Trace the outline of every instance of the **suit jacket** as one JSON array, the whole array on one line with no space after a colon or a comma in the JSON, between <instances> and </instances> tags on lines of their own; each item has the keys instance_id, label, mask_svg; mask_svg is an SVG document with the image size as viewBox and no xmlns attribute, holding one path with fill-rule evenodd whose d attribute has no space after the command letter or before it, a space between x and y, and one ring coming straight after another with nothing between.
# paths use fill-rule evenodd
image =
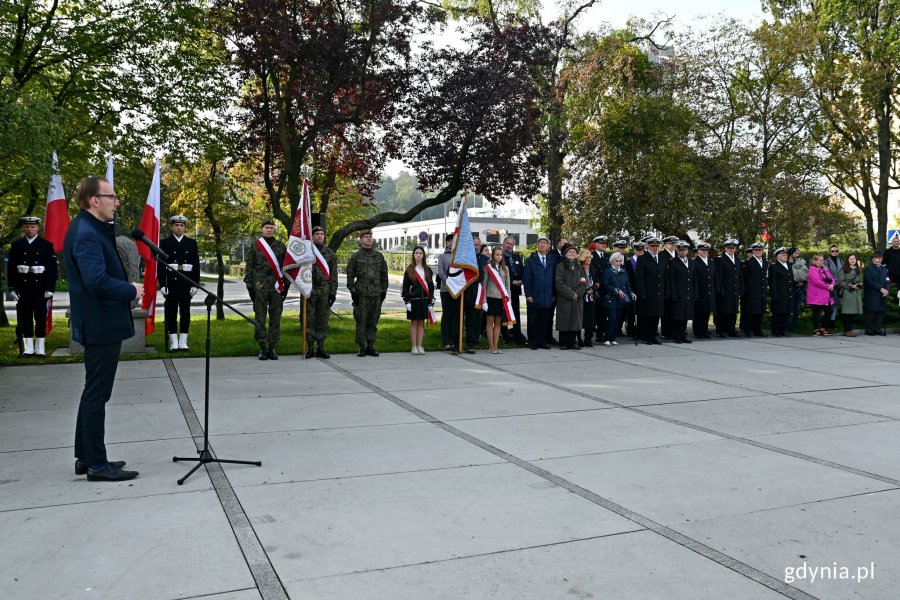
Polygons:
<instances>
[{"instance_id":1,"label":"suit jacket","mask_svg":"<svg viewBox=\"0 0 900 600\"><path fill-rule=\"evenodd\" d=\"M507 253L504 250L504 263L509 271L510 282L517 280L522 281L524 276L524 263L521 254L517 252ZM511 283L509 292L511 296L520 296L522 292L522 285L516 285Z\"/></svg>"},{"instance_id":2,"label":"suit jacket","mask_svg":"<svg viewBox=\"0 0 900 600\"><path fill-rule=\"evenodd\" d=\"M733 315L739 313L740 299L744 292L742 264L735 253L733 262L725 253L724 254L716 259L716 289L717 293L716 306L718 312Z\"/></svg>"},{"instance_id":3,"label":"suit jacket","mask_svg":"<svg viewBox=\"0 0 900 600\"><path fill-rule=\"evenodd\" d=\"M694 308L695 286L694 276L695 264L688 258L687 266L679 257L666 261L666 296L669 301L667 316L673 320L684 321L693 319Z\"/></svg>"},{"instance_id":4,"label":"suit jacket","mask_svg":"<svg viewBox=\"0 0 900 600\"><path fill-rule=\"evenodd\" d=\"M793 278L792 270L776 260L769 266L769 286L771 301L770 309L773 314L786 314L791 312L793 308L793 300L796 287Z\"/></svg>"},{"instance_id":5,"label":"suit jacket","mask_svg":"<svg viewBox=\"0 0 900 600\"><path fill-rule=\"evenodd\" d=\"M200 278L200 268L198 248L196 241L184 235L180 241L174 235L164 239L160 243L160 248L169 255L169 264L174 266L192 281L194 285L189 284L176 275L169 272L162 263L157 262L157 275L160 288L168 287L168 297L172 299L190 299L190 288L199 286ZM184 271L183 265L191 265L190 271Z\"/></svg>"},{"instance_id":6,"label":"suit jacket","mask_svg":"<svg viewBox=\"0 0 900 600\"><path fill-rule=\"evenodd\" d=\"M58 275L57 260L52 243L38 236L30 244L24 236L11 244L8 260L8 282L10 288L18 293L21 301L32 302L44 301L44 292L54 292ZM31 272L30 268L35 266L43 267L44 271L40 273ZM29 266L29 273L19 273L18 266Z\"/></svg>"},{"instance_id":7,"label":"suit jacket","mask_svg":"<svg viewBox=\"0 0 900 600\"><path fill-rule=\"evenodd\" d=\"M116 248L113 226L101 221L85 210L81 210L69 226L64 243L64 262L69 284L72 338L83 345L116 343L134 336L134 330L130 306L131 301L136 298L136 290L127 279L126 272Z\"/></svg>"},{"instance_id":8,"label":"suit jacket","mask_svg":"<svg viewBox=\"0 0 900 600\"><path fill-rule=\"evenodd\" d=\"M696 257L693 262L695 267L694 278L696 291L694 309L698 313L711 313L716 311L717 267L715 261L709 258L705 264L702 258Z\"/></svg>"},{"instance_id":9,"label":"suit jacket","mask_svg":"<svg viewBox=\"0 0 900 600\"><path fill-rule=\"evenodd\" d=\"M524 292L526 297L532 297L534 306L542 308L550 308L554 302L554 285L556 261L551 258L552 252L546 256L545 266L542 266L539 254L534 252L525 262L524 275Z\"/></svg>"},{"instance_id":10,"label":"suit jacket","mask_svg":"<svg viewBox=\"0 0 900 600\"><path fill-rule=\"evenodd\" d=\"M639 257L637 263L634 292L638 297L636 305L636 314L640 316L661 316L664 312L665 288L665 260L660 256L662 252L658 253L659 263L651 253L647 252Z\"/></svg>"}]
</instances>

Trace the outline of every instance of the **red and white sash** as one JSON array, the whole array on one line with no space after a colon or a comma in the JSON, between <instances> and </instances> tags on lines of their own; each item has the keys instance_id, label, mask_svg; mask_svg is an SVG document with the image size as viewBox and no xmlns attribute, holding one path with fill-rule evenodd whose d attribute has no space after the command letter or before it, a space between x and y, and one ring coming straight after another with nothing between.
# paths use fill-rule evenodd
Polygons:
<instances>
[{"instance_id":1,"label":"red and white sash","mask_svg":"<svg viewBox=\"0 0 900 600\"><path fill-rule=\"evenodd\" d=\"M414 268L413 271L417 281L421 287L423 291L423 293L426 298L430 298L429 286L428 285L420 274L417 269Z\"/></svg>"},{"instance_id":2,"label":"red and white sash","mask_svg":"<svg viewBox=\"0 0 900 600\"><path fill-rule=\"evenodd\" d=\"M330 270L326 261L314 243L313 245L313 249L315 257L316 263L319 267L325 276L328 281L330 281Z\"/></svg>"},{"instance_id":3,"label":"red and white sash","mask_svg":"<svg viewBox=\"0 0 900 600\"><path fill-rule=\"evenodd\" d=\"M486 267L486 271L500 292L503 300L503 305L506 321L502 324L507 325L516 323L511 302L511 297L504 285L499 271L493 266L489 264Z\"/></svg>"},{"instance_id":4,"label":"red and white sash","mask_svg":"<svg viewBox=\"0 0 900 600\"><path fill-rule=\"evenodd\" d=\"M480 282L478 285L475 304L473 308L480 309L484 306L484 310L487 310L486 297L486 289Z\"/></svg>"},{"instance_id":5,"label":"red and white sash","mask_svg":"<svg viewBox=\"0 0 900 600\"><path fill-rule=\"evenodd\" d=\"M269 245L261 236L257 241L257 246L263 254L270 266L276 279L276 289L280 292L284 292L284 276L282 270L274 253Z\"/></svg>"}]
</instances>

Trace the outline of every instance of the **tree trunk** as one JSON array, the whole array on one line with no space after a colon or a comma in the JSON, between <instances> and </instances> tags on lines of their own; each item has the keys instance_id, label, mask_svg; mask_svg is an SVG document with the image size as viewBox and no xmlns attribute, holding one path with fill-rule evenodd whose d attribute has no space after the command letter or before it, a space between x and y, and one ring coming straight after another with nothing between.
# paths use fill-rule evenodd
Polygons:
<instances>
[{"instance_id":1,"label":"tree trunk","mask_svg":"<svg viewBox=\"0 0 900 600\"><path fill-rule=\"evenodd\" d=\"M876 208L878 224L878 230L872 248L876 250L884 251L887 245L888 213L888 196L892 163L891 148L891 133L892 119L891 100L892 90L889 86L881 90L880 96L881 104L878 119L879 188L876 198Z\"/></svg>"}]
</instances>

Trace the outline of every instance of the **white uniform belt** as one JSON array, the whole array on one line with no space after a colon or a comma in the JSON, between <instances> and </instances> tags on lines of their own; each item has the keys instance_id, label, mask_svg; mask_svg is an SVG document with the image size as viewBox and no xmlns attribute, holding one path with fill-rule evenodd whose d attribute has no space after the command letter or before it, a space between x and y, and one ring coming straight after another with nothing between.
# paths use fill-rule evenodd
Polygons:
<instances>
[{"instance_id":1,"label":"white uniform belt","mask_svg":"<svg viewBox=\"0 0 900 600\"><path fill-rule=\"evenodd\" d=\"M38 266L21 265L17 265L17 271L22 274L33 273L37 274L41 274L45 272L46 268L44 266L36 265Z\"/></svg>"}]
</instances>

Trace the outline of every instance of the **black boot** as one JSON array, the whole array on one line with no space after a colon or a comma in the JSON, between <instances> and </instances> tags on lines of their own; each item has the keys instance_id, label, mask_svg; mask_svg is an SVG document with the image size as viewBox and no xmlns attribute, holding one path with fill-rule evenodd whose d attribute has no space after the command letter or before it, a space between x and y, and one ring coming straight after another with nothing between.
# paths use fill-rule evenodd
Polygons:
<instances>
[{"instance_id":1,"label":"black boot","mask_svg":"<svg viewBox=\"0 0 900 600\"><path fill-rule=\"evenodd\" d=\"M366 352L366 347L364 346L359 346L359 350L357 356L360 357L364 357L367 355Z\"/></svg>"},{"instance_id":2,"label":"black boot","mask_svg":"<svg viewBox=\"0 0 900 600\"><path fill-rule=\"evenodd\" d=\"M379 353L375 350L373 344L369 343L366 347L364 351L366 355L374 357L378 357Z\"/></svg>"},{"instance_id":3,"label":"black boot","mask_svg":"<svg viewBox=\"0 0 900 600\"><path fill-rule=\"evenodd\" d=\"M270 360L278 360L279 358L275 351L274 352L275 344L270 344L268 350L267 354L267 358Z\"/></svg>"},{"instance_id":4,"label":"black boot","mask_svg":"<svg viewBox=\"0 0 900 600\"><path fill-rule=\"evenodd\" d=\"M307 343L307 351L305 355L305 359L310 359L314 357L316 355L314 347L314 343L312 340L308 340Z\"/></svg>"},{"instance_id":5,"label":"black boot","mask_svg":"<svg viewBox=\"0 0 900 600\"><path fill-rule=\"evenodd\" d=\"M260 349L259 356L259 360L263 361L264 360L268 360L268 353L266 345L264 343L260 343L259 345Z\"/></svg>"},{"instance_id":6,"label":"black boot","mask_svg":"<svg viewBox=\"0 0 900 600\"><path fill-rule=\"evenodd\" d=\"M318 340L318 349L315 353L316 357L324 359L329 359L330 355L325 351L324 344L324 340Z\"/></svg>"}]
</instances>

